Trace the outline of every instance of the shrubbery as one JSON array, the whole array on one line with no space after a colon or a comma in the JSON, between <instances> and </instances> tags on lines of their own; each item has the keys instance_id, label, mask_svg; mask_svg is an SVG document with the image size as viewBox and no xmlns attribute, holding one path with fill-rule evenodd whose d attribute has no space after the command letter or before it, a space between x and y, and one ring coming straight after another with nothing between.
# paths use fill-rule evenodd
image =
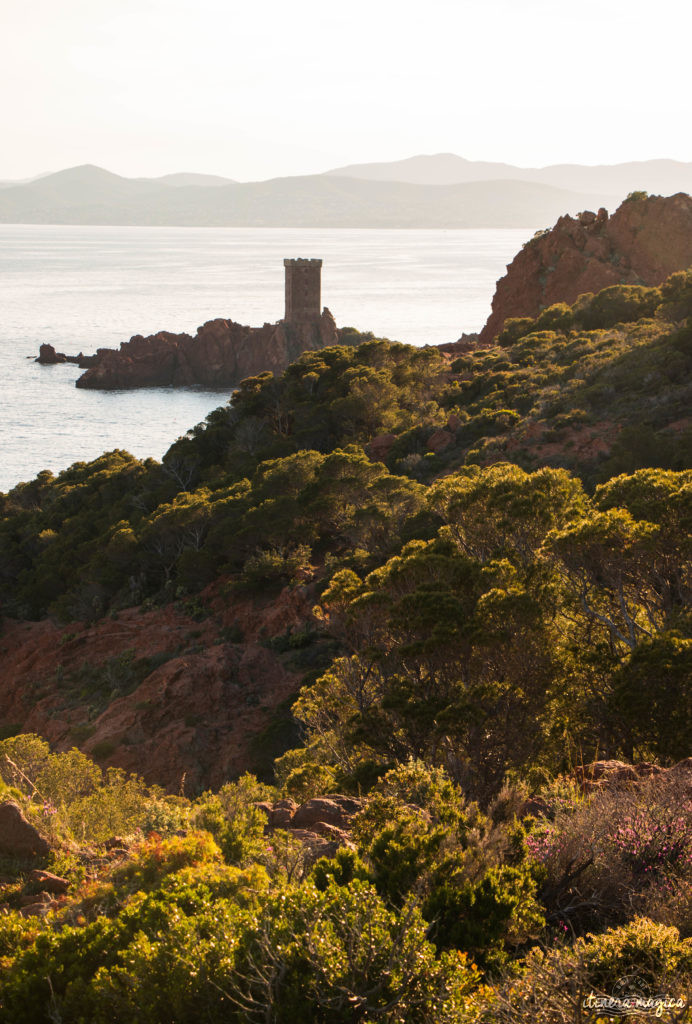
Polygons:
<instances>
[{"instance_id":1,"label":"shrubbery","mask_svg":"<svg viewBox=\"0 0 692 1024\"><path fill-rule=\"evenodd\" d=\"M76 617L88 623L128 605L170 602L200 622L229 593L249 604L281 587L298 587L315 608L311 620L260 641L304 679L279 748L303 740L277 760L274 787L247 775L194 798L173 797L115 768L105 772L76 748L59 752L8 723L0 747L0 796L15 800L54 850L41 864L4 861L0 926L0 1022L292 1022L572 1024L588 992L608 990L630 971L656 990L680 991L690 971L692 856L688 777L683 769L598 788L575 765L602 758L675 762L690 754L692 437L689 427L692 271L653 289L620 285L506 324L498 347L461 356L450 368L440 353L373 339L305 354L278 379L267 373L243 382L231 401L173 445L160 465L116 451L54 477L48 472L0 497L0 597L5 615ZM73 726L73 740L89 740L89 717L136 688L170 651L146 660L129 647L100 663L57 672L54 682L69 709L87 700L91 711ZM268 830L266 800L357 794L363 807L344 832L325 826L338 852L318 859L300 831ZM41 882L27 872L38 865L66 875L69 893L22 916ZM242 643L239 627L225 625L213 642ZM208 600L193 595L224 576ZM256 741L269 765L268 730ZM81 630L65 626L65 646Z\"/></svg>"}]
</instances>

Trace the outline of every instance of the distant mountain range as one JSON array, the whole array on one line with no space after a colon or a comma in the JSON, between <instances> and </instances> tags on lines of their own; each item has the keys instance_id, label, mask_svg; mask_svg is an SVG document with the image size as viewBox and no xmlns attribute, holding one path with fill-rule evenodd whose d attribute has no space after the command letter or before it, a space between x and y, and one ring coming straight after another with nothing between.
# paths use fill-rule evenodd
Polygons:
<instances>
[{"instance_id":1,"label":"distant mountain range","mask_svg":"<svg viewBox=\"0 0 692 1024\"><path fill-rule=\"evenodd\" d=\"M361 179L395 181L431 185L446 185L482 181L499 181L508 180L530 182L583 193L591 193L623 199L632 191L644 191L666 195L692 191L692 164L669 160L656 160L608 165L591 166L572 164L555 165L542 168L521 168L509 164L467 160L454 154L421 155L393 162L350 165L329 171L329 175L353 177Z\"/></svg>"},{"instance_id":2,"label":"distant mountain range","mask_svg":"<svg viewBox=\"0 0 692 1024\"><path fill-rule=\"evenodd\" d=\"M663 160L598 167L567 165L531 170L505 164L467 161L450 153L386 163L355 165L316 175L279 178L257 182L239 182L213 175L181 173L155 178L126 178L90 164L20 182L0 182L0 222L99 225L414 228L465 228L536 227L551 224L560 215L605 206L612 210L632 190L663 192L692 191L692 165Z\"/></svg>"},{"instance_id":3,"label":"distant mountain range","mask_svg":"<svg viewBox=\"0 0 692 1024\"><path fill-rule=\"evenodd\" d=\"M177 187L191 185L207 187L213 187L235 183L236 180L216 175L186 172L170 173L157 178L139 178L131 180L143 182L152 182ZM18 185L28 184L45 178L52 177L52 173L45 173L30 178L18 180L0 180L0 188L10 187ZM75 172L81 168L73 168ZM98 172L101 168L93 168Z\"/></svg>"}]
</instances>

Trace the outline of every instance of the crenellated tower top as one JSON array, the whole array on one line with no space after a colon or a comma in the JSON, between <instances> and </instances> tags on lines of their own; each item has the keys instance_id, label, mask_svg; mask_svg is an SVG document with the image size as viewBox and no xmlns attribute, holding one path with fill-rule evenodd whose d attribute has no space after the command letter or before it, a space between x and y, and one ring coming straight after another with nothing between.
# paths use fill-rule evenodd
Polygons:
<instances>
[{"instance_id":1,"label":"crenellated tower top","mask_svg":"<svg viewBox=\"0 0 692 1024\"><path fill-rule=\"evenodd\" d=\"M319 320L321 312L321 273L322 259L296 258L294 259L284 259L285 275L285 322L294 324L315 322Z\"/></svg>"}]
</instances>

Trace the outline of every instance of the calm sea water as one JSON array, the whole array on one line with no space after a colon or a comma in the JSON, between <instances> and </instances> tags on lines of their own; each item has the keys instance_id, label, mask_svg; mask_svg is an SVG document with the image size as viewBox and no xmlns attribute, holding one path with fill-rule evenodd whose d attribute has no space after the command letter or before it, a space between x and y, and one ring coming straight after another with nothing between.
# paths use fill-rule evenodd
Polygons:
<instances>
[{"instance_id":1,"label":"calm sea water","mask_svg":"<svg viewBox=\"0 0 692 1024\"><path fill-rule=\"evenodd\" d=\"M193 332L204 321L222 316L256 326L283 316L283 257L322 257L322 299L341 326L349 325L416 345L454 341L463 332L478 331L487 318L495 282L532 230L345 230L142 228L0 225L0 491L47 468L55 472L114 448L125 448L138 457L160 457L174 440L228 398L228 391L159 388L114 392L79 391L73 385L81 370L70 364L44 368L32 361L44 341L69 354L90 353L103 346L116 347L135 333L149 334L161 330Z\"/></svg>"}]
</instances>

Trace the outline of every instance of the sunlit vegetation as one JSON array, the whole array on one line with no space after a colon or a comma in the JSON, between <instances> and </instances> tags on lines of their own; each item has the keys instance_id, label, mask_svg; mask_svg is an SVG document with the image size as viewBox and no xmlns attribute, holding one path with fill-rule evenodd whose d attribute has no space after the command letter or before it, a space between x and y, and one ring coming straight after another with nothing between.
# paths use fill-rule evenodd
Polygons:
<instances>
[{"instance_id":1,"label":"sunlit vegetation","mask_svg":"<svg viewBox=\"0 0 692 1024\"><path fill-rule=\"evenodd\" d=\"M652 992L682 996L692 974L692 808L685 776L659 771L689 757L692 734L692 270L655 289L620 285L506 324L496 347L449 358L364 335L359 344L306 353L278 379L266 374L244 381L231 400L173 444L161 464L116 451L53 476L48 472L0 497L0 608L6 617L92 622L126 607L184 601L204 615L204 590L267 600L286 588L303 587L316 606L303 630L266 640L304 674L270 786L247 774L213 792L176 797L114 768L105 772L77 749L57 753L39 737L20 733L0 742L0 800L14 800L52 846L43 865L69 878L69 893L44 916L23 917L31 864L7 862L0 917L0 1022L332 1022L456 1024L579 1020L583 994L610 992L623 976L635 973ZM268 832L261 802L339 792L362 803L337 854L315 860L289 831ZM67 701L85 693L96 710L137 687L154 664L130 651L61 679ZM650 776L624 789L581 786L574 768L599 759L650 762Z\"/></svg>"}]
</instances>

